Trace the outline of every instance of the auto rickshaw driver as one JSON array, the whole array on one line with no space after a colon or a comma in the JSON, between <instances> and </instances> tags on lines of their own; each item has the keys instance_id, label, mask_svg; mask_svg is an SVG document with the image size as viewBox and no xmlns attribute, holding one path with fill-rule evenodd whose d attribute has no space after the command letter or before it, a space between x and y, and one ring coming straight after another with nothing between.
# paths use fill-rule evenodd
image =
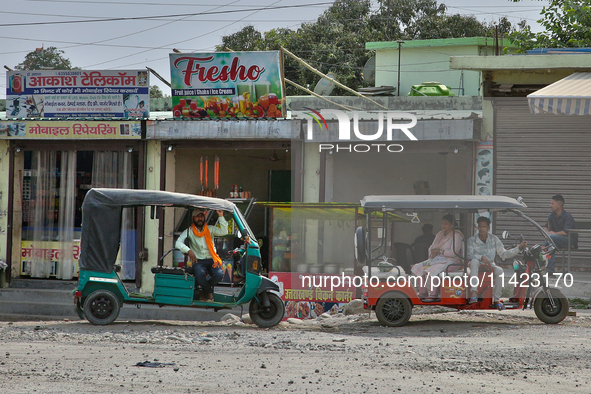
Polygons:
<instances>
[{"instance_id":1,"label":"auto rickshaw driver","mask_svg":"<svg viewBox=\"0 0 591 394\"><path fill-rule=\"evenodd\" d=\"M213 240L213 236L223 236L228 234L228 224L223 215L223 210L217 210L218 218L216 225L209 228L205 222L206 212L204 209L198 208L192 212L192 224L187 230L182 232L174 246L183 253L188 255L193 267L196 282L201 286L202 291L198 300L203 301L214 302L213 287L220 282L223 276L222 265L221 259L218 255Z\"/></svg>"}]
</instances>

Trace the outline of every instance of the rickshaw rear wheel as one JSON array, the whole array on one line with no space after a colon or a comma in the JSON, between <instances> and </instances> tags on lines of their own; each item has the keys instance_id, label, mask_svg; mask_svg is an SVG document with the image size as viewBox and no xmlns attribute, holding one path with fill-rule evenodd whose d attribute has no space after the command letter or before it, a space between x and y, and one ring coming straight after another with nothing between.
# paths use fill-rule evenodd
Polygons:
<instances>
[{"instance_id":1,"label":"rickshaw rear wheel","mask_svg":"<svg viewBox=\"0 0 591 394\"><path fill-rule=\"evenodd\" d=\"M542 293L534 300L534 310L537 317L546 324L557 324L564 320L568 313L569 309L569 304L564 294L559 289L550 289L550 290L555 306L553 306L548 297Z\"/></svg>"},{"instance_id":2,"label":"rickshaw rear wheel","mask_svg":"<svg viewBox=\"0 0 591 394\"><path fill-rule=\"evenodd\" d=\"M89 295L84 303L84 314L90 323L97 325L106 325L110 324L116 320L120 311L120 304L119 300L113 292L106 290L97 290Z\"/></svg>"},{"instance_id":3,"label":"rickshaw rear wheel","mask_svg":"<svg viewBox=\"0 0 591 394\"><path fill-rule=\"evenodd\" d=\"M280 323L285 313L285 307L283 301L276 295L272 293L268 293L268 295L270 306L266 309L262 307L256 298L252 299L249 306L249 316L255 324L262 328L270 328Z\"/></svg>"},{"instance_id":4,"label":"rickshaw rear wheel","mask_svg":"<svg viewBox=\"0 0 591 394\"><path fill-rule=\"evenodd\" d=\"M397 327L405 325L411 317L412 311L412 305L409 299L404 295L400 293L389 293L382 296L378 301L376 305L376 316L381 324L392 327Z\"/></svg>"}]
</instances>

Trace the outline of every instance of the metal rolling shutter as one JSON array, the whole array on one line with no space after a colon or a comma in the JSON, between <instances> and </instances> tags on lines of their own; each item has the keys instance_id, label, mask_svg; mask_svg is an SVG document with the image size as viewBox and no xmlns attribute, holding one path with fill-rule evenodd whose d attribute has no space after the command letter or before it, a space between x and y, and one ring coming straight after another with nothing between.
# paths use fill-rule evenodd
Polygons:
<instances>
[{"instance_id":1,"label":"metal rolling shutter","mask_svg":"<svg viewBox=\"0 0 591 394\"><path fill-rule=\"evenodd\" d=\"M495 126L494 144L495 166L494 170L495 194L513 197L522 196L528 207L523 212L544 226L550 211L549 205L551 196L555 194L562 194L565 199L565 209L572 214L576 221L591 221L591 116L543 114L532 114L526 98L495 101ZM542 236L530 227L521 219L516 220L506 214L498 214L495 223L495 232L498 236L504 229L515 234L523 234L530 243L542 241ZM582 267L591 268L591 251L573 253L572 267ZM579 249L591 249L591 236L587 234L580 234ZM557 267L561 267L561 260L558 256Z\"/></svg>"}]
</instances>

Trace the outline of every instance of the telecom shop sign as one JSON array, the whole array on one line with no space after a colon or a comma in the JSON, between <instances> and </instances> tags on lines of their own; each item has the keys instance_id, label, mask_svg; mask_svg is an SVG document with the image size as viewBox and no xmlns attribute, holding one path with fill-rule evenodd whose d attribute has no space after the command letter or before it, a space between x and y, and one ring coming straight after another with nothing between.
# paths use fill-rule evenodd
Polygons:
<instances>
[{"instance_id":1,"label":"telecom shop sign","mask_svg":"<svg viewBox=\"0 0 591 394\"><path fill-rule=\"evenodd\" d=\"M284 94L280 68L280 56L278 51L267 51L263 52L232 52L180 54L170 54L173 114L175 118L203 119L236 118L279 118L285 116Z\"/></svg>"},{"instance_id":2,"label":"telecom shop sign","mask_svg":"<svg viewBox=\"0 0 591 394\"><path fill-rule=\"evenodd\" d=\"M149 82L147 70L90 71L78 70L44 70L42 71L13 71L7 72L7 90L6 117L11 118L70 118L74 117L83 118L95 117L108 118L112 117L129 118L146 118L149 114Z\"/></svg>"}]
</instances>

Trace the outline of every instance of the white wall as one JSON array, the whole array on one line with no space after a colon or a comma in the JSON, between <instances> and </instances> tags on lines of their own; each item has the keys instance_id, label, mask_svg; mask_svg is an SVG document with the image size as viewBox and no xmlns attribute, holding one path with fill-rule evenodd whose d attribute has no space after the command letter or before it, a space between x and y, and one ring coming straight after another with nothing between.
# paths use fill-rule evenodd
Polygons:
<instances>
[{"instance_id":1,"label":"white wall","mask_svg":"<svg viewBox=\"0 0 591 394\"><path fill-rule=\"evenodd\" d=\"M480 54L478 46L457 46L435 47L405 48L403 43L401 54L400 78L401 82L400 96L407 96L412 86L425 82L436 81L454 88L460 87L460 78L463 70L449 70L449 64L450 56L476 56ZM376 50L376 77L375 86L387 85L396 87L398 79L398 49ZM464 71L464 96L480 96L480 71ZM452 92L456 95L463 95L455 88Z\"/></svg>"}]
</instances>

